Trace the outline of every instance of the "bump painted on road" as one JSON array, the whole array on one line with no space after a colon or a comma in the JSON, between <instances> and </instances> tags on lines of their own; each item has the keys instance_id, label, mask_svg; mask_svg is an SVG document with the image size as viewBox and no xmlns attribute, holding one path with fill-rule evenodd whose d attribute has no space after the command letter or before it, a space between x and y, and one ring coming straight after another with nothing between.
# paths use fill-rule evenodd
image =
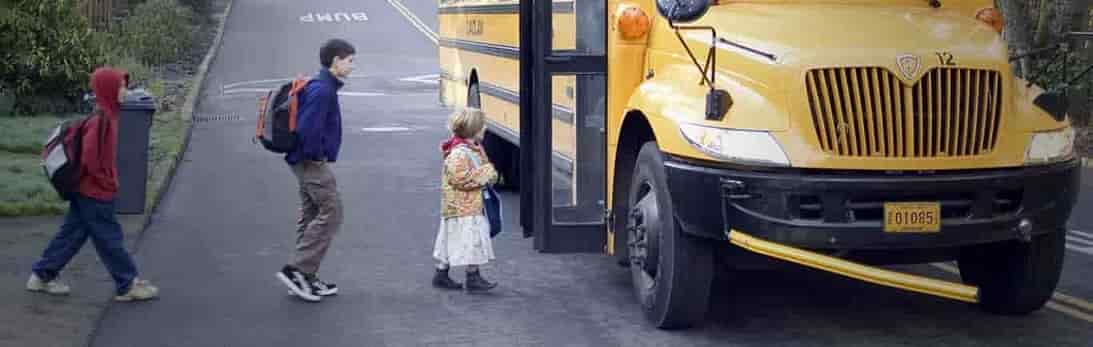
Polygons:
<instances>
[{"instance_id":1,"label":"bump painted on road","mask_svg":"<svg viewBox=\"0 0 1093 347\"><path fill-rule=\"evenodd\" d=\"M299 22L310 23L358 22L364 22L368 21L368 15L364 12L310 12L299 17Z\"/></svg>"}]
</instances>

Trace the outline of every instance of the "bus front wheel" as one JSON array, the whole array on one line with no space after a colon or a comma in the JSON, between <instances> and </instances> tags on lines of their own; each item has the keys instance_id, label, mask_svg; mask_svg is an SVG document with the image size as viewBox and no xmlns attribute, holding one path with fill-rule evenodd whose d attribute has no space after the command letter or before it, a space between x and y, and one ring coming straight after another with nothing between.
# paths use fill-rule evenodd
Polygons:
<instances>
[{"instance_id":1,"label":"bus front wheel","mask_svg":"<svg viewBox=\"0 0 1093 347\"><path fill-rule=\"evenodd\" d=\"M963 282L979 287L979 304L985 311L998 314L1021 315L1030 313L1042 307L1052 296L1060 277L1065 250L1065 231L1061 230L1034 236L1030 242L1010 241L965 247L959 251L958 265Z\"/></svg>"},{"instance_id":2,"label":"bus front wheel","mask_svg":"<svg viewBox=\"0 0 1093 347\"><path fill-rule=\"evenodd\" d=\"M648 320L659 328L668 329L689 327L701 323L707 311L713 271L713 250L711 244L684 234L675 221L662 156L655 142L647 142L642 147L638 156L629 190L627 225L627 245L630 257L630 268L635 294Z\"/></svg>"}]
</instances>

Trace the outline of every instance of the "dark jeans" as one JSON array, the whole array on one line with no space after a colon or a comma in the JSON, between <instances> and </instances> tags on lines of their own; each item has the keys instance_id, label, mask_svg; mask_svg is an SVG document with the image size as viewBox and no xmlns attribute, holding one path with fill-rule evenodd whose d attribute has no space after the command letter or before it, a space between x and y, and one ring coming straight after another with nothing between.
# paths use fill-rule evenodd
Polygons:
<instances>
[{"instance_id":1,"label":"dark jeans","mask_svg":"<svg viewBox=\"0 0 1093 347\"><path fill-rule=\"evenodd\" d=\"M78 252L90 237L100 258L115 282L118 296L127 293L132 282L138 275L136 267L129 253L124 246L122 229L116 218L114 202L102 202L78 194L70 203L63 225L44 251L41 259L33 265L33 272L44 281L52 281Z\"/></svg>"}]
</instances>

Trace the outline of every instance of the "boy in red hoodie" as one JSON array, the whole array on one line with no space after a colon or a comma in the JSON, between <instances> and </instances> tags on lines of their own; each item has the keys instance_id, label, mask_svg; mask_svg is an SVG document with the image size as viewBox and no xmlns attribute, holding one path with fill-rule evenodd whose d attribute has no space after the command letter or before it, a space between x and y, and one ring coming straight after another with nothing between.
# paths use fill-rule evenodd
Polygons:
<instances>
[{"instance_id":1,"label":"boy in red hoodie","mask_svg":"<svg viewBox=\"0 0 1093 347\"><path fill-rule=\"evenodd\" d=\"M95 116L86 123L81 148L81 176L78 192L70 201L68 212L60 229L44 251L40 260L33 265L32 273L25 287L31 291L59 295L68 295L70 288L57 280L60 272L90 238L103 262L116 284L115 300L125 302L151 299L158 296L158 289L146 281L139 279L136 267L124 245L122 229L115 216L114 196L118 189L116 159L120 106L126 90L124 71L108 68L99 68L91 75L91 86L96 98Z\"/></svg>"}]
</instances>

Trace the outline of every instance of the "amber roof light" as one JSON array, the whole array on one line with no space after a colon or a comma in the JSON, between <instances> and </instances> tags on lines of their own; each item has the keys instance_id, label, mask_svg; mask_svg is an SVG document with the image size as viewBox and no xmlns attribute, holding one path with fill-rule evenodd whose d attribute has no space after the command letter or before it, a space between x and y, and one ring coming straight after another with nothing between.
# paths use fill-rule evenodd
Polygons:
<instances>
[{"instance_id":1,"label":"amber roof light","mask_svg":"<svg viewBox=\"0 0 1093 347\"><path fill-rule=\"evenodd\" d=\"M617 21L619 30L623 38L628 40L632 40L641 38L649 31L650 21L647 15L638 7L630 7L622 11Z\"/></svg>"},{"instance_id":2,"label":"amber roof light","mask_svg":"<svg viewBox=\"0 0 1093 347\"><path fill-rule=\"evenodd\" d=\"M985 8L978 11L975 18L989 25L994 28L996 32L1001 33L1004 28L1004 19L1003 15L1000 10L992 7L990 8Z\"/></svg>"}]
</instances>

